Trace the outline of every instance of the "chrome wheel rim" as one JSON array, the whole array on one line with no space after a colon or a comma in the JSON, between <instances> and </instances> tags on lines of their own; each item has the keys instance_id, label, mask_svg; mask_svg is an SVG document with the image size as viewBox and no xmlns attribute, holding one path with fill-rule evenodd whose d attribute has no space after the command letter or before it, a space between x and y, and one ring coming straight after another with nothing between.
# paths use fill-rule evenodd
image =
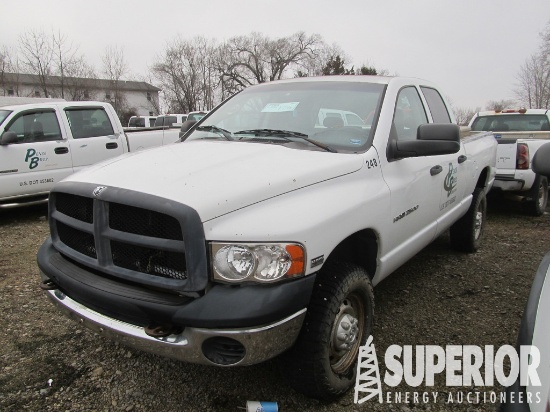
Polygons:
<instances>
[{"instance_id":1,"label":"chrome wheel rim","mask_svg":"<svg viewBox=\"0 0 550 412\"><path fill-rule=\"evenodd\" d=\"M483 205L480 203L475 214L474 223L474 236L476 240L480 238L482 232L484 220L483 211Z\"/></svg>"},{"instance_id":2,"label":"chrome wheel rim","mask_svg":"<svg viewBox=\"0 0 550 412\"><path fill-rule=\"evenodd\" d=\"M333 324L330 343L330 351L329 355L331 368L335 373L342 374L348 371L351 366L355 363L359 349L365 333L364 327L365 323L365 308L360 297L357 293L351 293L347 298L342 301L337 315Z\"/></svg>"}]
</instances>

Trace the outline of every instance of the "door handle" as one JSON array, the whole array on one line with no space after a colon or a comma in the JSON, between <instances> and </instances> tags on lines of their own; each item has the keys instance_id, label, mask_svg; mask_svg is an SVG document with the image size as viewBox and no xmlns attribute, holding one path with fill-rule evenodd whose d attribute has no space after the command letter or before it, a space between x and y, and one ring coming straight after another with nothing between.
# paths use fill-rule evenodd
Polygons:
<instances>
[{"instance_id":1,"label":"door handle","mask_svg":"<svg viewBox=\"0 0 550 412\"><path fill-rule=\"evenodd\" d=\"M65 154L69 152L69 149L66 147L59 147L54 149L55 154Z\"/></svg>"},{"instance_id":2,"label":"door handle","mask_svg":"<svg viewBox=\"0 0 550 412\"><path fill-rule=\"evenodd\" d=\"M463 155L460 155L458 158L458 162L459 164L463 163L467 160L467 156Z\"/></svg>"},{"instance_id":3,"label":"door handle","mask_svg":"<svg viewBox=\"0 0 550 412\"><path fill-rule=\"evenodd\" d=\"M109 142L111 143L106 143L106 148L109 149L116 149L118 146L118 144L114 142Z\"/></svg>"},{"instance_id":4,"label":"door handle","mask_svg":"<svg viewBox=\"0 0 550 412\"><path fill-rule=\"evenodd\" d=\"M430 172L431 176L434 176L442 172L443 170L442 166L438 165L436 165L430 169Z\"/></svg>"}]
</instances>

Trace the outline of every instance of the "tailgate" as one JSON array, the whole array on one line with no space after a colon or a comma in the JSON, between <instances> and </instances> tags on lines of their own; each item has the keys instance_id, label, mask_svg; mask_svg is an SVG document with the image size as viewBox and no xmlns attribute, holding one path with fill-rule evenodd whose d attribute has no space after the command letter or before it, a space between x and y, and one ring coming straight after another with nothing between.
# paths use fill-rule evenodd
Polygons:
<instances>
[{"instance_id":1,"label":"tailgate","mask_svg":"<svg viewBox=\"0 0 550 412\"><path fill-rule=\"evenodd\" d=\"M510 169L515 170L516 166L517 144L515 140L509 140L497 139L498 144L497 149L497 158L496 167L499 173L504 169Z\"/></svg>"}]
</instances>

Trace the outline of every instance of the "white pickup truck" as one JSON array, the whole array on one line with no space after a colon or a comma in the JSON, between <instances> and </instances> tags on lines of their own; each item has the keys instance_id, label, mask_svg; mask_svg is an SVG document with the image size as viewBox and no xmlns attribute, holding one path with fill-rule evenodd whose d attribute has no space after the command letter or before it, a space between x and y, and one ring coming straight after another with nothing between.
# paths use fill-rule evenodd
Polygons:
<instances>
[{"instance_id":1,"label":"white pickup truck","mask_svg":"<svg viewBox=\"0 0 550 412\"><path fill-rule=\"evenodd\" d=\"M548 202L548 178L534 172L531 168L532 159L539 148L550 140L550 111L545 109L510 109L496 112L492 111L479 112L470 120L470 128L474 131L493 131L498 143L496 180L494 186L498 190L507 195L520 196L524 203L525 211L533 216L540 216L545 212Z\"/></svg>"},{"instance_id":2,"label":"white pickup truck","mask_svg":"<svg viewBox=\"0 0 550 412\"><path fill-rule=\"evenodd\" d=\"M99 102L64 102L44 102L33 104L23 104L0 107L0 209L43 202L47 200L49 192L53 185L72 173L97 162L117 156L130 151L134 151L175 142L178 138L179 129L170 132L161 129L153 136L137 132L126 135L114 110L110 104Z\"/></svg>"},{"instance_id":3,"label":"white pickup truck","mask_svg":"<svg viewBox=\"0 0 550 412\"><path fill-rule=\"evenodd\" d=\"M332 76L279 81L249 87L217 107L187 131L184 142L105 162L71 176L55 186L49 201L51 236L40 248L37 259L46 295L67 315L102 335L146 351L191 362L223 366L255 364L284 353L280 358L294 388L310 396L330 400L346 392L355 382L357 353L373 330L374 300L372 288L450 227L451 244L462 251L474 251L479 247L486 219L486 194L494 180L496 142L491 133L476 134L461 140L447 105L435 86L419 79L366 76ZM319 125L319 112L340 111L365 118L373 111L372 122L356 126Z\"/></svg>"}]
</instances>

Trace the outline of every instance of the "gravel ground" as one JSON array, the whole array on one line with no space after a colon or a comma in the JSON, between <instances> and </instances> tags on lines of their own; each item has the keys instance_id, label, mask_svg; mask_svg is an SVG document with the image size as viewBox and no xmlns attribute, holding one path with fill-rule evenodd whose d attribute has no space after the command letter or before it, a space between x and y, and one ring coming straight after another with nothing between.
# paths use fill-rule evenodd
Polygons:
<instances>
[{"instance_id":1,"label":"gravel ground","mask_svg":"<svg viewBox=\"0 0 550 412\"><path fill-rule=\"evenodd\" d=\"M499 386L475 388L448 388L438 379L435 387L384 387L384 392L410 392L410 403L379 404L370 401L362 405L354 404L352 390L335 403L325 404L302 396L287 385L279 373L276 360L256 366L224 369L186 364L135 351L104 339L66 319L51 305L38 287L39 278L35 261L36 251L48 234L45 207L0 212L0 411L244 411L247 400L278 401L280 411L355 411L364 410L393 411L425 410L440 411L492 411L497 405L489 403L447 403L449 394L456 397L460 391L478 391L482 395L503 390ZM374 336L379 362L383 363L383 354L389 345L492 345L515 344L518 328L534 274L545 253L550 251L550 213L538 218L524 216L518 204L490 200L489 219L482 249L474 255L459 254L450 250L448 235L444 235L374 289L377 304ZM414 403L413 392L439 392L437 403Z\"/></svg>"}]
</instances>

